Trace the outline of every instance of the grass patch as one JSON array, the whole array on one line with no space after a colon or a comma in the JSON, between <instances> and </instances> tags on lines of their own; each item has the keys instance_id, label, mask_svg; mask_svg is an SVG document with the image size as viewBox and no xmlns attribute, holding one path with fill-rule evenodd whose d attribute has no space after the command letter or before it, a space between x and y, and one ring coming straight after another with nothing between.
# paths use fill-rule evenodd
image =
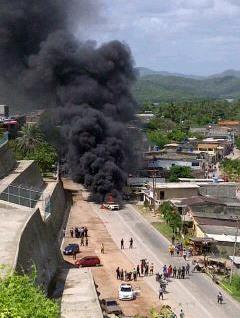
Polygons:
<instances>
[{"instance_id":1,"label":"grass patch","mask_svg":"<svg viewBox=\"0 0 240 318\"><path fill-rule=\"evenodd\" d=\"M226 291L233 297L237 300L240 301L240 276L238 275L233 275L232 282L232 284L229 283L229 280L223 280L221 283L221 284Z\"/></svg>"},{"instance_id":2,"label":"grass patch","mask_svg":"<svg viewBox=\"0 0 240 318\"><path fill-rule=\"evenodd\" d=\"M163 235L169 240L171 241L173 234L172 228L166 223L164 222L152 222L152 225Z\"/></svg>"}]
</instances>

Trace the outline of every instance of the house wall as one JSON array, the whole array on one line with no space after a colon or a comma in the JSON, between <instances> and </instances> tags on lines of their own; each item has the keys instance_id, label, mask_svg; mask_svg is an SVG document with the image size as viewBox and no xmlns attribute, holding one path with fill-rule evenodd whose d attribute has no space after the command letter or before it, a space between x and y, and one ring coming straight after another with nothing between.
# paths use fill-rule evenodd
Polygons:
<instances>
[{"instance_id":1,"label":"house wall","mask_svg":"<svg viewBox=\"0 0 240 318\"><path fill-rule=\"evenodd\" d=\"M160 200L160 192L163 191L164 193L164 200L167 200L177 198L185 198L198 195L198 188L161 188L163 189L158 189L156 190L157 194L157 199Z\"/></svg>"},{"instance_id":2,"label":"house wall","mask_svg":"<svg viewBox=\"0 0 240 318\"><path fill-rule=\"evenodd\" d=\"M236 198L236 190L239 185L240 184L216 184L212 183L214 184L202 185L200 185L199 192L202 195L208 195L221 198Z\"/></svg>"},{"instance_id":3,"label":"house wall","mask_svg":"<svg viewBox=\"0 0 240 318\"><path fill-rule=\"evenodd\" d=\"M151 168L160 168L160 167L167 170L171 170L170 169L173 165L178 166L188 167L194 170L201 170L201 165L199 161L199 166L194 166L192 165L192 161L176 160L158 159L160 160L153 161L149 161L148 163L148 167Z\"/></svg>"}]
</instances>

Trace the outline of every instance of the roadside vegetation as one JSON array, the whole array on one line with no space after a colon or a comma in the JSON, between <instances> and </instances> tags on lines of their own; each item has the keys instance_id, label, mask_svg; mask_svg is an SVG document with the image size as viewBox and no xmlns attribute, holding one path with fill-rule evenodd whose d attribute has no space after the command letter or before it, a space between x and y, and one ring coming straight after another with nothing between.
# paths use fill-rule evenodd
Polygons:
<instances>
[{"instance_id":1,"label":"roadside vegetation","mask_svg":"<svg viewBox=\"0 0 240 318\"><path fill-rule=\"evenodd\" d=\"M239 181L240 179L240 160L238 159L233 159L235 160L229 159L224 159L221 164L221 168L226 175L227 175L230 181Z\"/></svg>"},{"instance_id":2,"label":"roadside vegetation","mask_svg":"<svg viewBox=\"0 0 240 318\"><path fill-rule=\"evenodd\" d=\"M60 309L58 304L52 300L48 299L40 288L35 286L35 276L33 273L31 276L23 275L12 274L12 275L9 274L5 277L0 277L0 318L58 318L60 315Z\"/></svg>"},{"instance_id":3,"label":"roadside vegetation","mask_svg":"<svg viewBox=\"0 0 240 318\"><path fill-rule=\"evenodd\" d=\"M10 146L14 152L17 160L35 160L43 173L51 172L53 170L53 166L56 164L58 156L56 151L54 147L48 143L41 131L37 125L31 125L29 126L25 126L22 128L21 135L16 139L10 141Z\"/></svg>"},{"instance_id":4,"label":"roadside vegetation","mask_svg":"<svg viewBox=\"0 0 240 318\"><path fill-rule=\"evenodd\" d=\"M233 275L232 282L230 285L229 279L226 279L222 281L222 284L225 289L236 299L239 301L240 301L240 276L238 275Z\"/></svg>"}]
</instances>

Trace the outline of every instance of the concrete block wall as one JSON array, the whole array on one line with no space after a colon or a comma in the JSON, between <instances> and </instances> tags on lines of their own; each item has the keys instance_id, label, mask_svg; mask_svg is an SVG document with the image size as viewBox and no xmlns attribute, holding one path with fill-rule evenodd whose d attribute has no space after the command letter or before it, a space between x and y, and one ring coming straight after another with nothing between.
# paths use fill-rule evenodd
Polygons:
<instances>
[{"instance_id":1,"label":"concrete block wall","mask_svg":"<svg viewBox=\"0 0 240 318\"><path fill-rule=\"evenodd\" d=\"M13 153L11 149L9 147L7 141L6 143L0 146L0 178L2 178L8 175L10 171L14 169L17 163Z\"/></svg>"}]
</instances>

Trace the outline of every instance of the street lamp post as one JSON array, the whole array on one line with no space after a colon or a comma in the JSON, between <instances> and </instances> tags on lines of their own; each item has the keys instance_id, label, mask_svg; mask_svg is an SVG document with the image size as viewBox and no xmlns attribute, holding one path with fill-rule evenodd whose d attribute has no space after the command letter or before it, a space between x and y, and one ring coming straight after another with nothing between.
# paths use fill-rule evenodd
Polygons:
<instances>
[{"instance_id":1,"label":"street lamp post","mask_svg":"<svg viewBox=\"0 0 240 318\"><path fill-rule=\"evenodd\" d=\"M235 239L233 251L233 256L231 264L230 278L229 282L230 284L232 283L233 271L233 267L235 259L236 254L237 242L238 238L239 224L239 219L237 216L236 221L237 226L236 228Z\"/></svg>"}]
</instances>

